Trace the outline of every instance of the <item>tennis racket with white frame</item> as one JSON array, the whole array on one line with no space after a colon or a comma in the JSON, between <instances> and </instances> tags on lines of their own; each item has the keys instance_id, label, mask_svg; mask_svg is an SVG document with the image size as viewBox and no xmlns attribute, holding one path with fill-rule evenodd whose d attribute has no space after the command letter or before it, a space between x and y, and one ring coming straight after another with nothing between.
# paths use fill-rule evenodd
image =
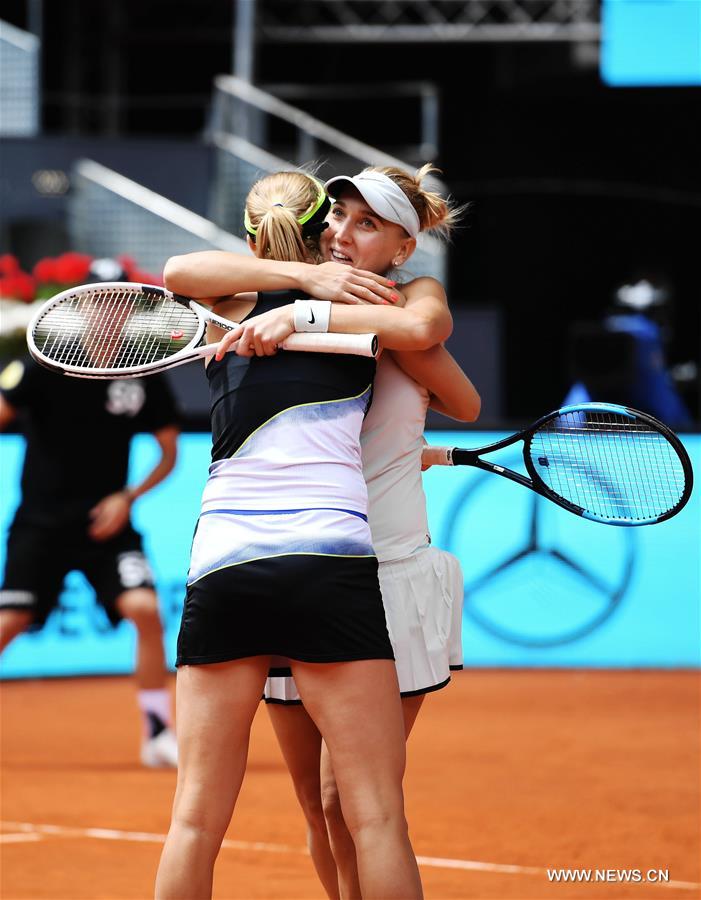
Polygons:
<instances>
[{"instance_id":1,"label":"tennis racket with white frame","mask_svg":"<svg viewBox=\"0 0 701 900\"><path fill-rule=\"evenodd\" d=\"M561 408L542 417L522 431L482 448L468 449L428 446L423 449L422 465L472 466L500 475L527 487L573 513L596 522L619 526L640 526L664 521L679 513L689 500L693 485L693 472L689 457L679 438L664 424L648 414L623 406L604 403L586 403ZM480 457L499 450L523 441L523 459L528 477Z\"/></svg>"},{"instance_id":2,"label":"tennis racket with white frame","mask_svg":"<svg viewBox=\"0 0 701 900\"><path fill-rule=\"evenodd\" d=\"M27 328L28 351L37 362L60 374L93 379L141 377L215 355L219 344L204 344L206 325L212 323L228 331L235 329L237 324L219 316L193 300L173 293L161 287L127 282L106 282L74 287L55 296L42 305ZM375 334L294 333L280 344L282 350L349 354L377 357L378 342Z\"/></svg>"}]
</instances>

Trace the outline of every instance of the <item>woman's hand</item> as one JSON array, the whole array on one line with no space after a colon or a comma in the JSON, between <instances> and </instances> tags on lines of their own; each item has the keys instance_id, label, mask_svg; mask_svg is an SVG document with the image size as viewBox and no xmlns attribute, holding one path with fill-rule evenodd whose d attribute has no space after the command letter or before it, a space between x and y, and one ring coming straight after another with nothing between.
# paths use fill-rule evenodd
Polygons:
<instances>
[{"instance_id":1,"label":"woman's hand","mask_svg":"<svg viewBox=\"0 0 701 900\"><path fill-rule=\"evenodd\" d=\"M396 282L370 272L331 261L314 266L308 265L300 266L299 287L312 297L317 299L349 304L369 303L382 304L394 304L399 297L394 289Z\"/></svg>"},{"instance_id":2,"label":"woman's hand","mask_svg":"<svg viewBox=\"0 0 701 900\"><path fill-rule=\"evenodd\" d=\"M232 345L237 344L235 351L239 356L270 356L275 354L284 340L294 332L293 304L289 304L248 319L238 325L221 340L214 359L221 360Z\"/></svg>"}]
</instances>

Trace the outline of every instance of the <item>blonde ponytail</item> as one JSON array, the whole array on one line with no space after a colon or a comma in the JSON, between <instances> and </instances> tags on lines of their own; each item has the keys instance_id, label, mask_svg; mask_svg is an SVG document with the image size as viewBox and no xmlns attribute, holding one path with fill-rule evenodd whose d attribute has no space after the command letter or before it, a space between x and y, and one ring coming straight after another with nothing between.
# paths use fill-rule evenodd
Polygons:
<instances>
[{"instance_id":1,"label":"blonde ponytail","mask_svg":"<svg viewBox=\"0 0 701 900\"><path fill-rule=\"evenodd\" d=\"M290 261L306 261L307 253L295 215L290 210L279 204L274 204L260 219L257 229L256 240L256 247L260 256L277 260Z\"/></svg>"},{"instance_id":2,"label":"blonde ponytail","mask_svg":"<svg viewBox=\"0 0 701 900\"><path fill-rule=\"evenodd\" d=\"M318 235L304 238L300 221L320 203L320 197L325 195L322 185L314 177L302 172L288 171L265 176L253 185L246 200L244 226L256 244L256 256L284 261L321 262Z\"/></svg>"}]
</instances>

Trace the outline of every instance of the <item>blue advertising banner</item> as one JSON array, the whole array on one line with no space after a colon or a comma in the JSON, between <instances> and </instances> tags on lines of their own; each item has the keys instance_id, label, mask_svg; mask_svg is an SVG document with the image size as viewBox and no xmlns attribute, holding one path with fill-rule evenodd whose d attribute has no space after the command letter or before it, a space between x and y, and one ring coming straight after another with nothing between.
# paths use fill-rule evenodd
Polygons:
<instances>
[{"instance_id":1,"label":"blue advertising banner","mask_svg":"<svg viewBox=\"0 0 701 900\"><path fill-rule=\"evenodd\" d=\"M424 474L433 542L459 556L466 577L463 638L466 667L698 667L701 663L701 503L698 486L685 511L667 523L641 528L613 528L578 518L503 478L471 468L433 468ZM40 632L24 634L11 644L0 661L0 673L6 678L94 674L123 674L133 670L134 632L127 622L112 629L81 574L69 574L59 607ZM134 522L142 534L156 577L165 626L168 658L172 666L191 540L209 461L209 434L186 434L180 439L180 456L175 472L134 507ZM4 564L4 539L16 505L24 443L20 436L0 436L2 491L0 562ZM498 440L504 433L469 432L438 432L426 434L430 444L479 446ZM139 435L132 447L132 481L152 466L158 449L152 438ZM701 470L701 435L683 436L697 475ZM519 470L520 451L509 448L492 458Z\"/></svg>"},{"instance_id":2,"label":"blue advertising banner","mask_svg":"<svg viewBox=\"0 0 701 900\"><path fill-rule=\"evenodd\" d=\"M604 83L612 87L701 86L701 0L601 0L601 76Z\"/></svg>"}]
</instances>

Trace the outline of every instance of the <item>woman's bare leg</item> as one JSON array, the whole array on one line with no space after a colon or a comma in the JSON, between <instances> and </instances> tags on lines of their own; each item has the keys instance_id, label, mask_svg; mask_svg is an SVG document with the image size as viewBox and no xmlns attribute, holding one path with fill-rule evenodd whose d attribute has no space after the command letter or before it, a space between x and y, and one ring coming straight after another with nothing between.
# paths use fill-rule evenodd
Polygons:
<instances>
[{"instance_id":1,"label":"woman's bare leg","mask_svg":"<svg viewBox=\"0 0 701 900\"><path fill-rule=\"evenodd\" d=\"M288 769L292 778L296 794L307 823L307 837L309 850L317 873L327 895L332 900L339 898L338 879L335 862L331 850L321 798L320 774L321 734L303 706L268 704L267 708Z\"/></svg>"},{"instance_id":2,"label":"woman's bare leg","mask_svg":"<svg viewBox=\"0 0 701 900\"><path fill-rule=\"evenodd\" d=\"M204 900L211 897L214 864L231 817L245 772L251 724L261 697L270 662L269 657L252 657L231 662L194 666L183 666L178 670L176 692L179 761L177 783L171 825L161 859L156 882L156 897L165 900Z\"/></svg>"},{"instance_id":3,"label":"woman's bare leg","mask_svg":"<svg viewBox=\"0 0 701 900\"><path fill-rule=\"evenodd\" d=\"M323 744L321 764L321 790L324 813L327 824L329 839L338 871L338 882L342 900L354 900L361 897L354 843L344 819L337 786L327 748ZM402 706L405 735L407 739L413 727L424 699L425 695L402 698Z\"/></svg>"},{"instance_id":4,"label":"woman's bare leg","mask_svg":"<svg viewBox=\"0 0 701 900\"><path fill-rule=\"evenodd\" d=\"M293 675L307 711L321 732L329 752L346 824L353 840L356 854L359 884L364 900L375 898L411 900L422 896L421 883L404 816L402 781L405 764L405 744L404 725L394 662L386 660L365 660L353 662L326 664L292 663Z\"/></svg>"}]
</instances>

